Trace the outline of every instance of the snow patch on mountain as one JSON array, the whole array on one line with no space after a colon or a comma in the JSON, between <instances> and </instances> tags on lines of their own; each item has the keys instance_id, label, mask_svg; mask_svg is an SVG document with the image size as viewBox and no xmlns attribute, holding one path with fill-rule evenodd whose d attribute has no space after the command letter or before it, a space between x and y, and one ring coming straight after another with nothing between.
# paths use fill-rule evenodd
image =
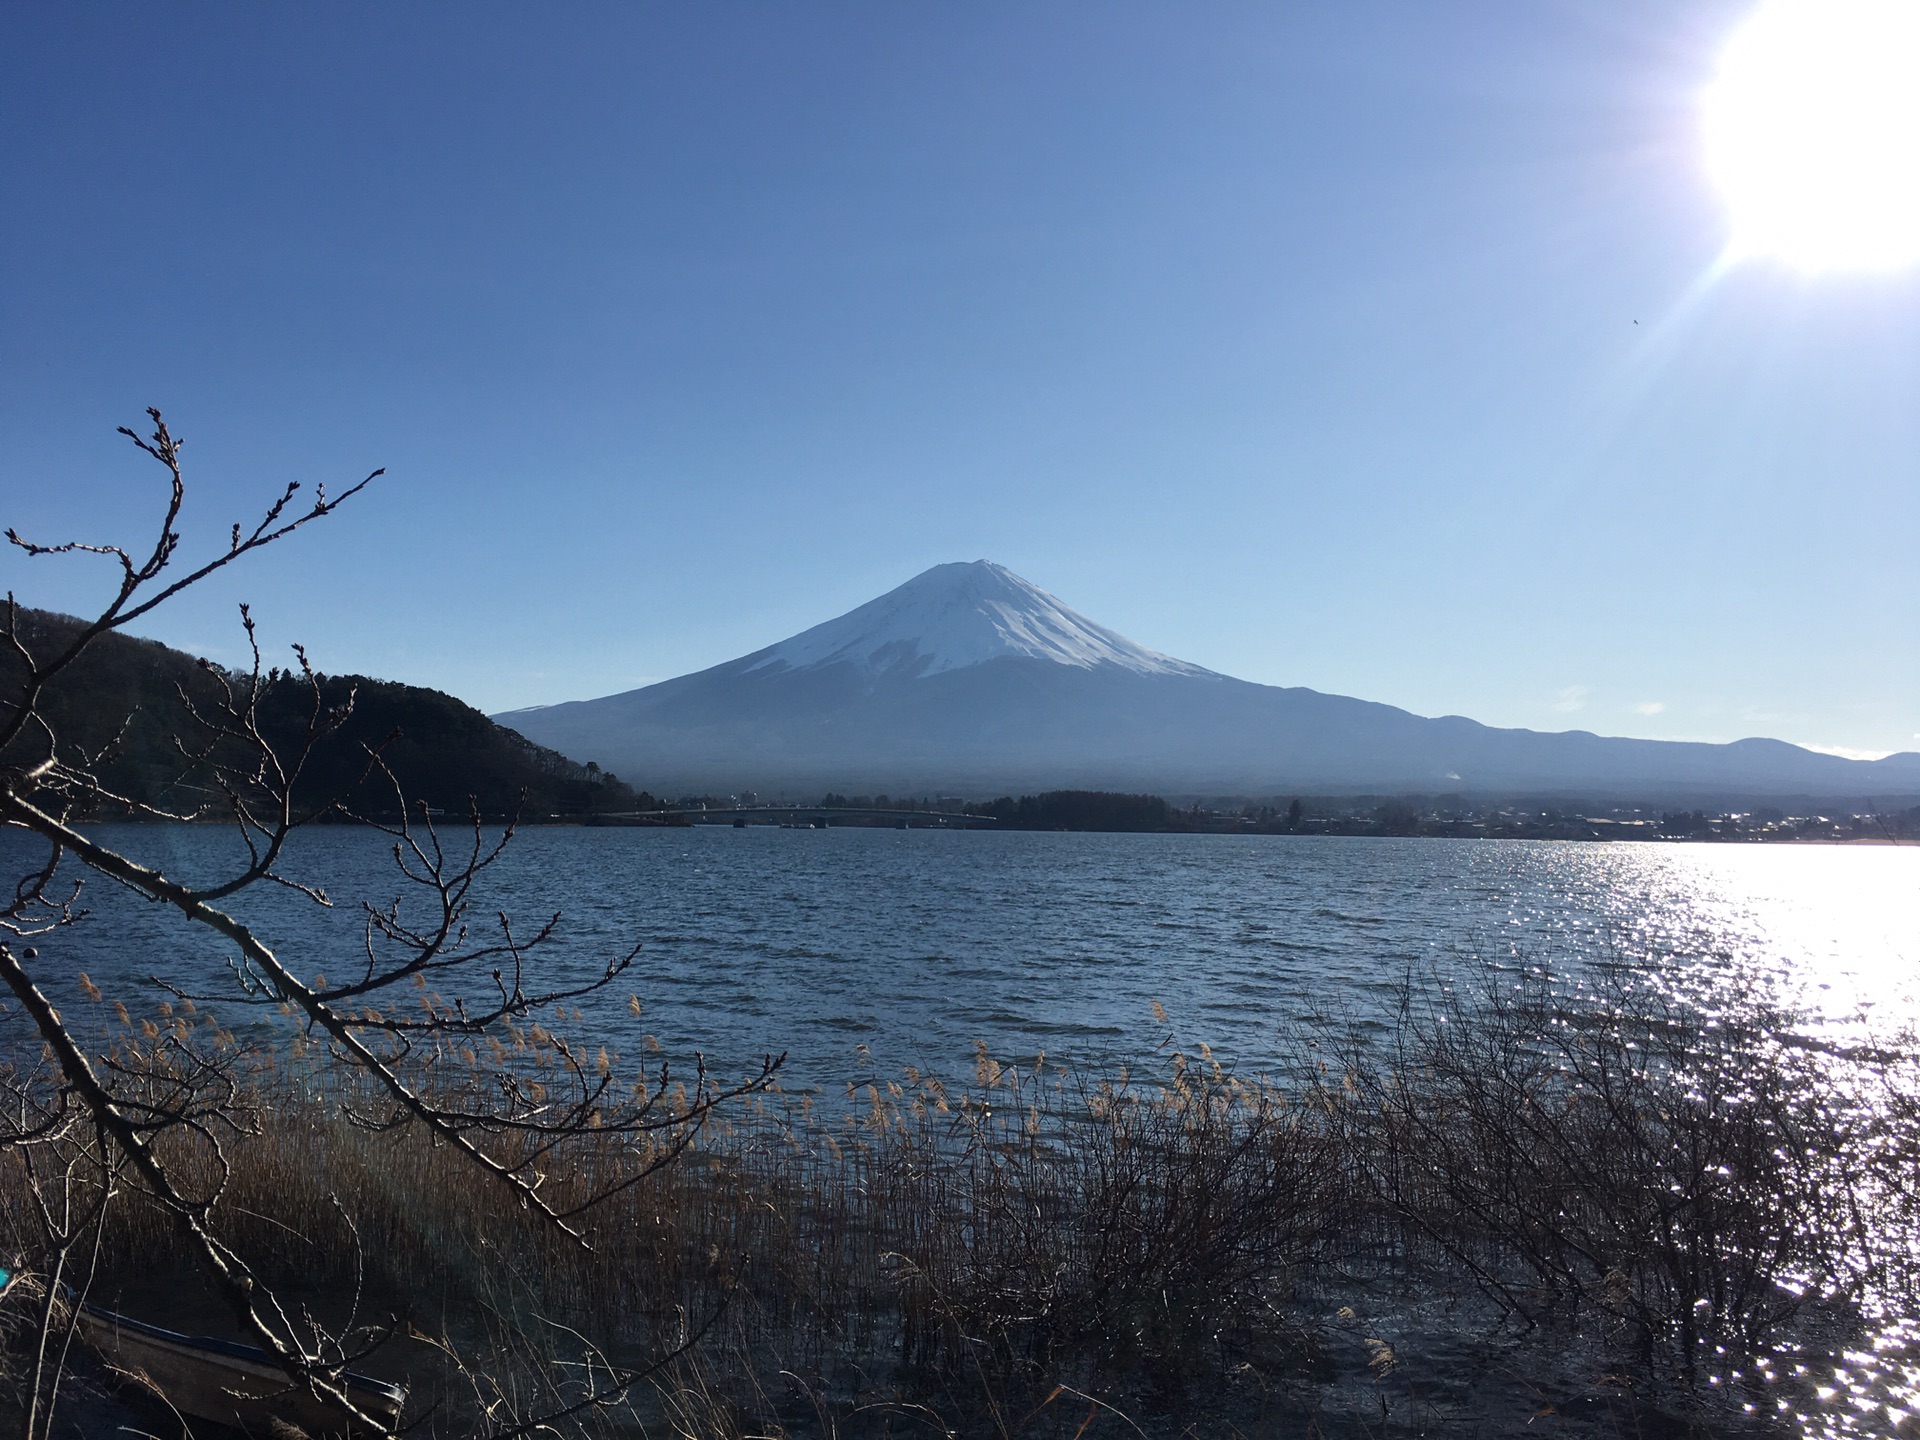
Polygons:
<instances>
[{"instance_id":1,"label":"snow patch on mountain","mask_svg":"<svg viewBox=\"0 0 1920 1440\"><path fill-rule=\"evenodd\" d=\"M845 663L871 674L931 675L966 668L1007 656L1035 658L1084 669L1115 666L1143 674L1206 677L1214 673L1144 647L1096 623L1000 565L982 560L938 565L869 603L744 659L744 672L791 670Z\"/></svg>"}]
</instances>

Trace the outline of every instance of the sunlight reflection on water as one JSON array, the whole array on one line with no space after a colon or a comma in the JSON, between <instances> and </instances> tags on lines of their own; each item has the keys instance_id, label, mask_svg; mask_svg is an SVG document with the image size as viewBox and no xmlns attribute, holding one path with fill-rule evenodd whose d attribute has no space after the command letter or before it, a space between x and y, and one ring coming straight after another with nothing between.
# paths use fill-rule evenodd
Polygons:
<instances>
[{"instance_id":1,"label":"sunlight reflection on water","mask_svg":"<svg viewBox=\"0 0 1920 1440\"><path fill-rule=\"evenodd\" d=\"M1405 975L1469 970L1476 959L1577 969L1607 960L1663 972L1695 996L1715 990L1797 1013L1833 1038L1895 1034L1920 1016L1920 848L1638 844L751 829L703 827L690 830L536 829L521 835L480 906L531 918L562 909L567 919L545 963L554 978L583 975L637 940L645 945L616 1000L593 1017L630 1046L644 1029L675 1054L698 1048L729 1070L768 1050L788 1050L793 1080L832 1086L876 1068L964 1071L977 1039L1009 1058L1047 1053L1085 1066L1139 1053L1166 1038L1151 1005L1163 1003L1183 1044L1205 1039L1244 1068L1276 1063L1287 1027L1313 1019L1384 1016ZM96 881L87 923L45 947L103 982L169 968L218 977L225 958L169 916ZM256 888L233 905L305 972L339 971L360 937L352 905L321 913L287 891ZM396 893L380 837L335 827L302 834L291 865L344 900ZM228 838L213 827L120 827L116 842L186 876L209 874ZM640 1023L625 1013L629 991L646 1007Z\"/></svg>"},{"instance_id":2,"label":"sunlight reflection on water","mask_svg":"<svg viewBox=\"0 0 1920 1440\"><path fill-rule=\"evenodd\" d=\"M1173 1034L1186 1047L1203 1040L1244 1071L1282 1064L1300 1024L1387 1021L1404 979L1483 974L1488 963L1547 968L1576 978L1586 966L1625 966L1708 1011L1786 1013L1801 1036L1838 1049L1907 1038L1920 1011L1920 847L1591 844L1320 838L709 829L537 829L521 835L483 902L533 920L560 908L568 918L543 965L554 983L584 977L637 940L645 945L614 998L587 1021L633 1056L650 1036L676 1057L700 1049L727 1075L768 1050L789 1052L788 1088L891 1077L908 1064L954 1076L969 1069L975 1039L1014 1061L1040 1052L1085 1070L1137 1059ZM1920 1326L1866 1296L1867 1339L1840 1362L1780 1354L1777 1379L1730 1372L1719 1379L1810 1437L1911 1434L1920 1402ZM226 957L165 913L96 881L86 923L43 943L53 988L67 993L81 970L112 992L160 972L221 986ZM255 888L232 906L304 973L343 974L361 930L352 905L320 913L290 892ZM339 896L386 901L395 891L380 837L332 827L299 836L290 869ZM213 827L119 827L109 841L191 879L210 875L229 839ZM24 836L0 831L0 859L24 853Z\"/></svg>"}]
</instances>

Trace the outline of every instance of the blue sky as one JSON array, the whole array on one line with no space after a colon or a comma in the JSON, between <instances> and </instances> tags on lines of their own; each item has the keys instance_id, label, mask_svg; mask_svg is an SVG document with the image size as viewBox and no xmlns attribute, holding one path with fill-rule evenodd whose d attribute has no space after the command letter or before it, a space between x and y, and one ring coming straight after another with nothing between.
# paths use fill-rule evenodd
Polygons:
<instances>
[{"instance_id":1,"label":"blue sky","mask_svg":"<svg viewBox=\"0 0 1920 1440\"><path fill-rule=\"evenodd\" d=\"M1702 170L1697 104L1743 3L1102 4L8 5L0 63L0 519L38 538L135 539L159 490L115 428L158 404L188 441L191 552L290 478L339 487L384 464L389 475L323 527L153 619L147 633L225 660L238 657L234 602L250 597L272 644L303 640L321 665L441 686L490 710L614 692L755 650L947 560L993 558L1141 642L1225 672L1513 725L1719 741L1756 733L1872 752L1920 748L1920 281L1912 274L1812 277L1760 262L1717 273L1728 221ZM82 610L108 583L104 571L7 556L0 577L27 602Z\"/></svg>"}]
</instances>

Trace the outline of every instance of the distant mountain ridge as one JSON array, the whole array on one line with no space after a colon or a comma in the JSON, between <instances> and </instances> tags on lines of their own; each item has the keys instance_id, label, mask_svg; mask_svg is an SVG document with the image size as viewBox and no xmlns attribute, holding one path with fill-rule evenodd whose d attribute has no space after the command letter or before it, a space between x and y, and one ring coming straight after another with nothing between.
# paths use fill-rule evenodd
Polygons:
<instances>
[{"instance_id":1,"label":"distant mountain ridge","mask_svg":"<svg viewBox=\"0 0 1920 1440\"><path fill-rule=\"evenodd\" d=\"M1213 795L1306 792L1575 794L1597 797L1779 796L1886 797L1920 795L1920 753L1854 762L1767 738L1717 745L1498 729L1461 717L1424 718L1391 706L1303 689L1246 682L1152 651L1095 622L1001 566L983 561L937 566L855 610L739 659L634 691L496 716L540 744L606 766L656 789L803 793L825 789L967 794L1067 787Z\"/></svg>"}]
</instances>

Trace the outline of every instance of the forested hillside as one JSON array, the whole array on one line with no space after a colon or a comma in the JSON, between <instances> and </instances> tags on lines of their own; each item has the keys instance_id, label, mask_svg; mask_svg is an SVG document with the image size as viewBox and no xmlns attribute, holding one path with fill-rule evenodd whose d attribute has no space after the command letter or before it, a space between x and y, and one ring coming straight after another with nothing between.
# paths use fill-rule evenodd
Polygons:
<instances>
[{"instance_id":1,"label":"forested hillside","mask_svg":"<svg viewBox=\"0 0 1920 1440\"><path fill-rule=\"evenodd\" d=\"M395 814L395 787L383 776L365 777L371 749L377 748L408 798L454 814L465 814L472 796L484 815L496 818L518 810L530 821L653 808L654 802L611 775L539 746L444 692L357 676L316 676L323 710L334 710L352 700L351 713L316 749L302 772L295 798L309 812L343 796L360 813ZM252 682L157 642L107 633L54 681L40 708L59 738L63 762L87 764L108 792L174 812L195 809L220 798L201 754L213 735L192 713L212 716L223 702L222 679L236 697L244 698ZM298 753L314 705L313 689L301 673L273 670L263 677L257 705L261 734L283 760ZM38 659L58 653L83 624L69 616L23 609L18 612L19 638ZM20 656L0 646L0 707L10 706L24 672ZM0 764L34 763L44 751L44 735L24 735Z\"/></svg>"}]
</instances>

